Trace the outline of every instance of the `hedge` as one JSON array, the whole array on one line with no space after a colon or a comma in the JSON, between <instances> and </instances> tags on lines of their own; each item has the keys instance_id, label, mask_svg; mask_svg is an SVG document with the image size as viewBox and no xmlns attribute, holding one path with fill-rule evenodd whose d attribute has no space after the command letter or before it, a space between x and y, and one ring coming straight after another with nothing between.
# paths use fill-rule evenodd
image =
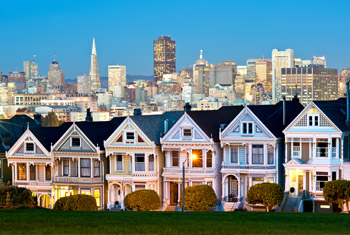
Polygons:
<instances>
[{"instance_id":1,"label":"hedge","mask_svg":"<svg viewBox=\"0 0 350 235\"><path fill-rule=\"evenodd\" d=\"M332 181L326 182L326 183L323 189L323 195L325 199L330 205L337 204L338 204L339 208L343 209L343 205L346 204L347 209L349 212L348 203L350 200L350 181L342 180L334 180Z\"/></svg>"},{"instance_id":2,"label":"hedge","mask_svg":"<svg viewBox=\"0 0 350 235\"><path fill-rule=\"evenodd\" d=\"M96 199L92 196L88 195L78 194L79 195L74 195L61 198L58 200L56 202L53 209L56 210L61 210L86 211L97 211L98 209L96 202Z\"/></svg>"},{"instance_id":3,"label":"hedge","mask_svg":"<svg viewBox=\"0 0 350 235\"><path fill-rule=\"evenodd\" d=\"M185 209L187 210L200 211L205 211L208 209L217 205L217 198L215 193L212 187L208 185L196 185L198 186L193 186L185 188ZM182 206L182 200L183 196L181 193L180 200L180 209Z\"/></svg>"},{"instance_id":4,"label":"hedge","mask_svg":"<svg viewBox=\"0 0 350 235\"><path fill-rule=\"evenodd\" d=\"M16 205L31 205L35 204L35 201L32 195L32 192L28 189L15 186L11 186L13 187L13 190L11 192L11 204ZM6 203L6 192L1 189L0 190L0 204L5 205Z\"/></svg>"},{"instance_id":5,"label":"hedge","mask_svg":"<svg viewBox=\"0 0 350 235\"><path fill-rule=\"evenodd\" d=\"M263 183L252 186L249 190L247 196L248 200L248 204L263 204L265 207L267 212L269 212L270 208L274 206L280 205L283 201L284 193L282 186L278 184L274 183Z\"/></svg>"},{"instance_id":6,"label":"hedge","mask_svg":"<svg viewBox=\"0 0 350 235\"><path fill-rule=\"evenodd\" d=\"M125 207L129 210L146 211L155 210L159 209L161 207L161 203L160 198L157 193L153 190L137 190L137 191L127 194L125 198L124 199L124 203Z\"/></svg>"}]
</instances>

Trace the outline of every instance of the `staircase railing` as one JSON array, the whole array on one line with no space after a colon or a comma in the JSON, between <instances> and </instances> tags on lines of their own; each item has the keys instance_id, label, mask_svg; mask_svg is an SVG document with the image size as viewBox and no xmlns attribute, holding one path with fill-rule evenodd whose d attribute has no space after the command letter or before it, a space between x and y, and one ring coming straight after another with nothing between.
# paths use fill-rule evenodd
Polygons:
<instances>
[{"instance_id":1,"label":"staircase railing","mask_svg":"<svg viewBox=\"0 0 350 235\"><path fill-rule=\"evenodd\" d=\"M282 212L284 210L285 204L287 200L289 194L289 190L288 192L284 192L284 197L282 202L280 206L278 206L278 212Z\"/></svg>"}]
</instances>

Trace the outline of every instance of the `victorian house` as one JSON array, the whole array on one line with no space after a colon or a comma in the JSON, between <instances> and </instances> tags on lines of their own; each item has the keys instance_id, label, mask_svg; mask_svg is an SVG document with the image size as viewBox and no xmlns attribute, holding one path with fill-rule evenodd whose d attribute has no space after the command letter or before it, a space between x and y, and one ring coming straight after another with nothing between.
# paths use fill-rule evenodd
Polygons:
<instances>
[{"instance_id":1,"label":"victorian house","mask_svg":"<svg viewBox=\"0 0 350 235\"><path fill-rule=\"evenodd\" d=\"M163 195L161 174L164 164L164 157L160 147L160 138L164 133L180 116L182 112L167 112L161 115L139 115L123 118L123 121L106 140L104 144L106 155L109 159L109 173L105 176L108 183L108 198L107 205L109 209L116 207L124 209L124 197L129 193L141 189L150 189L155 190L159 195L161 199Z\"/></svg>"},{"instance_id":2,"label":"victorian house","mask_svg":"<svg viewBox=\"0 0 350 235\"><path fill-rule=\"evenodd\" d=\"M289 200L294 201L293 206L297 210L302 210L302 200L309 198L313 200L313 211L324 211L330 209L328 204L324 202L323 193L323 188L326 182L344 178L349 179L348 174L348 168L343 170L344 165L344 161L349 161L349 136L350 130L349 126L350 120L347 120L347 113L349 116L349 110L347 107L345 97L334 101L314 101L310 103L305 108L284 130L286 140L285 143L285 190L289 196Z\"/></svg>"},{"instance_id":3,"label":"victorian house","mask_svg":"<svg viewBox=\"0 0 350 235\"><path fill-rule=\"evenodd\" d=\"M233 210L239 207L244 207L249 209L247 202L247 193L250 187L256 184L267 182L278 183L283 185L283 170L282 161L284 157L283 135L282 131L286 125L292 121L304 107L299 102L289 101L282 101L274 105L245 106L238 115L220 130L220 142L223 149L223 159L221 167L222 179L222 199L225 210ZM230 109L230 107L225 108Z\"/></svg>"},{"instance_id":4,"label":"victorian house","mask_svg":"<svg viewBox=\"0 0 350 235\"><path fill-rule=\"evenodd\" d=\"M182 116L166 133L160 140L165 157L165 164L162 175L163 179L163 188L164 192L163 199L163 204L172 208L176 207L180 200L180 196L182 192L183 172L183 166L185 166L185 187L190 186L205 184L212 186L218 198L221 198L221 181L220 166L222 159L222 150L219 141L219 132L220 124L232 119L232 117L238 113L231 112L224 112L225 108L214 111L193 111L187 106ZM243 109L238 106L234 109Z\"/></svg>"}]
</instances>

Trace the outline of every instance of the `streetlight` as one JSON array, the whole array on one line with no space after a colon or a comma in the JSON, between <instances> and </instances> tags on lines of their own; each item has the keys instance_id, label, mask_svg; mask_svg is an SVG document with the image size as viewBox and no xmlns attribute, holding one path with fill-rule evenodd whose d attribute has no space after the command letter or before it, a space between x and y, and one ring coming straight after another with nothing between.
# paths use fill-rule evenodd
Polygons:
<instances>
[{"instance_id":1,"label":"streetlight","mask_svg":"<svg viewBox=\"0 0 350 235\"><path fill-rule=\"evenodd\" d=\"M185 164L188 159L186 159L184 160L182 166L183 164L183 193L182 208L182 212L186 211L185 210ZM191 157L192 160L194 160L198 157L194 154L192 154Z\"/></svg>"}]
</instances>

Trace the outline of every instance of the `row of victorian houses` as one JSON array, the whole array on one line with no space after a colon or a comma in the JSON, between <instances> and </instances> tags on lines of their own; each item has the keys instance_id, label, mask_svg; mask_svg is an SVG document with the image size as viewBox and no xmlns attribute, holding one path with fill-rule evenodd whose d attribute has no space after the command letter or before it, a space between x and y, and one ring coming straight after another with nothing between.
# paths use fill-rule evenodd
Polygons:
<instances>
[{"instance_id":1,"label":"row of victorian houses","mask_svg":"<svg viewBox=\"0 0 350 235\"><path fill-rule=\"evenodd\" d=\"M22 134L7 148L6 155L7 164L12 170L11 184L21 187L26 187L36 194L39 205L50 208L58 199L69 195L86 194L94 196L100 209L110 209L116 206L123 208L123 200L128 193L141 189L151 189L156 191L162 200L162 208L175 208L179 201L182 188L182 167L185 163L185 186L205 184L212 186L224 209L231 210L241 207L253 209L247 202L247 192L252 185L267 182L280 183L285 189L284 203L298 208L303 199L309 198L313 200L315 212L327 209L322 194L324 184L331 180L349 178L349 123L349 109L345 98L334 101L314 101L303 107L295 96L294 101L282 101L274 105L246 106L234 106L224 107L214 111L191 111L187 104L184 111L165 112L161 115L138 115L114 118L107 122L76 122L64 123L59 127L43 128L31 123L24 129ZM0 171L4 169L5 159L2 158ZM191 160L191 155L196 155L196 159ZM281 206L285 210L291 209Z\"/></svg>"}]
</instances>

